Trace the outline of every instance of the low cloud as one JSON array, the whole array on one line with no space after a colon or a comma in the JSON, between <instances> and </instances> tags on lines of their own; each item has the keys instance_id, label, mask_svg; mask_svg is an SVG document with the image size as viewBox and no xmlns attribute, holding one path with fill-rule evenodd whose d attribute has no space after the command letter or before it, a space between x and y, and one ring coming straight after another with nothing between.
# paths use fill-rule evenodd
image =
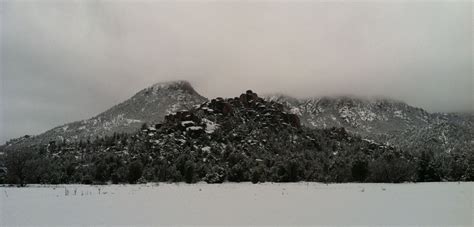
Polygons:
<instances>
[{"instance_id":1,"label":"low cloud","mask_svg":"<svg viewBox=\"0 0 474 227\"><path fill-rule=\"evenodd\" d=\"M227 2L183 1L3 1L0 6L1 54L0 144L10 138L26 134L37 134L60 124L91 117L124 100L143 88L160 81L180 79L189 80L201 94L210 97L218 96L233 97L248 89L261 93L283 92L298 97L345 94L391 97L428 110L447 112L474 111L472 64L472 2L406 2L400 1L378 2L313 2L231 1Z\"/></svg>"}]
</instances>

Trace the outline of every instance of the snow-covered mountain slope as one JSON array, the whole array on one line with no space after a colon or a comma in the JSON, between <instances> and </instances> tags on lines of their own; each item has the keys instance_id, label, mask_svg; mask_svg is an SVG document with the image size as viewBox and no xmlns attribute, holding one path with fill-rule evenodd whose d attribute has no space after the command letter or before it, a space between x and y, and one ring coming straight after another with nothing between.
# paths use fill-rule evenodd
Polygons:
<instances>
[{"instance_id":1,"label":"snow-covered mountain slope","mask_svg":"<svg viewBox=\"0 0 474 227\"><path fill-rule=\"evenodd\" d=\"M412 128L392 138L391 142L401 148L416 150L426 149L430 150L450 152L454 150L457 150L474 152L474 115L450 114L442 114L436 113L431 115L432 119L431 123L419 128Z\"/></svg>"},{"instance_id":2,"label":"snow-covered mountain slope","mask_svg":"<svg viewBox=\"0 0 474 227\"><path fill-rule=\"evenodd\" d=\"M142 90L129 99L90 119L74 122L57 127L36 136L24 137L7 142L7 145L26 145L43 144L52 141L74 141L91 139L92 140L99 136L111 135L114 133L126 133L135 132L144 123L148 124L162 121L165 115L181 110L189 108L208 100L196 92L189 82L185 81L172 81L170 82L158 83Z\"/></svg>"},{"instance_id":3,"label":"snow-covered mountain slope","mask_svg":"<svg viewBox=\"0 0 474 227\"><path fill-rule=\"evenodd\" d=\"M402 102L389 99L366 99L351 97L326 97L299 99L284 95L267 95L265 99L283 104L287 111L298 115L302 124L311 128L320 128L343 127L349 132L357 134L364 138L382 143L387 143L401 148L438 150L449 152L455 149L468 150L473 150L474 144L474 115L430 113L420 108L414 107ZM143 123L152 124L160 122L164 119L165 115L190 108L207 100L206 98L197 93L188 81L174 81L170 82L159 83L142 90L129 99L90 119L67 124L57 127L37 136L26 136L8 141L6 146L16 146L44 144L53 141L64 141L93 140L98 137L120 133L131 133L140 128Z\"/></svg>"},{"instance_id":4,"label":"snow-covered mountain slope","mask_svg":"<svg viewBox=\"0 0 474 227\"><path fill-rule=\"evenodd\" d=\"M359 135L365 138L391 144L400 147L411 147L437 149L448 152L454 149L473 149L474 145L474 115L430 113L420 108L414 107L402 102L388 99L366 99L351 97L327 97L299 99L284 95L268 95L266 99L282 103L291 112L300 116L301 123L309 127L318 128L343 127L348 131Z\"/></svg>"}]
</instances>

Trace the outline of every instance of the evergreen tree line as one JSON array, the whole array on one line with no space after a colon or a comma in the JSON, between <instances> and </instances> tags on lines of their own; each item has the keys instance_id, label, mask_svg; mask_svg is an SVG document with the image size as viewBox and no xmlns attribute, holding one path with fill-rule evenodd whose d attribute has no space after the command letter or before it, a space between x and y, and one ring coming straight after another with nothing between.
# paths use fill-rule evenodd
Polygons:
<instances>
[{"instance_id":1,"label":"evergreen tree line","mask_svg":"<svg viewBox=\"0 0 474 227\"><path fill-rule=\"evenodd\" d=\"M58 184L81 183L88 184L154 182L183 182L192 183L204 180L209 183L234 182L292 182L305 181L328 182L384 182L388 183L442 181L472 181L474 177L474 157L473 152L458 150L447 152L437 152L427 149L412 151L402 151L393 147L378 144L347 134L344 129L311 130L306 128L298 129L284 126L266 127L257 121L236 127L221 127L212 134L187 134L178 130L152 134L145 127L136 135L116 134L91 141L82 141L75 143L60 143L52 142L47 145L6 151L0 161L0 166L5 166L0 174L0 184Z\"/></svg>"}]
</instances>

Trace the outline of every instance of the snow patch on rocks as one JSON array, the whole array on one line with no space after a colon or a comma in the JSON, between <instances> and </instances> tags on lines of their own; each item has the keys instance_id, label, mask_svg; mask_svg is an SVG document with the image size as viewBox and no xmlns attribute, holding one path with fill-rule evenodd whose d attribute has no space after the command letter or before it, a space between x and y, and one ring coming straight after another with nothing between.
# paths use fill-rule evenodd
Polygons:
<instances>
[{"instance_id":1,"label":"snow patch on rocks","mask_svg":"<svg viewBox=\"0 0 474 227\"><path fill-rule=\"evenodd\" d=\"M214 122L204 118L204 119L201 120L206 124L206 128L205 129L206 133L210 134L214 133L214 132L220 125Z\"/></svg>"}]
</instances>

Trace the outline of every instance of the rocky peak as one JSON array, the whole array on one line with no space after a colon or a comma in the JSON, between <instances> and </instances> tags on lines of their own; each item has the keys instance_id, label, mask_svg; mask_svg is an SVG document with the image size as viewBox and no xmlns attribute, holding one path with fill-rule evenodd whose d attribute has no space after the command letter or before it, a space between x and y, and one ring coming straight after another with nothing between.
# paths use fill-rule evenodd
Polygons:
<instances>
[{"instance_id":1,"label":"rocky peak","mask_svg":"<svg viewBox=\"0 0 474 227\"><path fill-rule=\"evenodd\" d=\"M183 80L177 80L175 81L159 82L143 90L143 92L156 94L160 92L171 92L175 91L182 92L193 95L199 95L192 86L190 82Z\"/></svg>"}]
</instances>

